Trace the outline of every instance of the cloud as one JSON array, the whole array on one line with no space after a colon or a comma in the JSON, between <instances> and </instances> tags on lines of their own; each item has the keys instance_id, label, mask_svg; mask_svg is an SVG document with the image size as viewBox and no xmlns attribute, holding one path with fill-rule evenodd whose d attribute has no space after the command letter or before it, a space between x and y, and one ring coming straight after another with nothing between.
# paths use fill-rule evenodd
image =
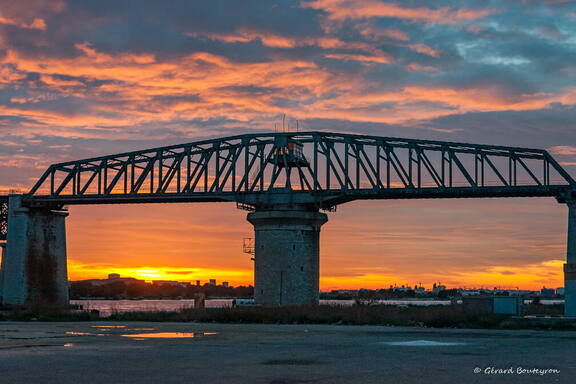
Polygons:
<instances>
[{"instance_id":1,"label":"cloud","mask_svg":"<svg viewBox=\"0 0 576 384\"><path fill-rule=\"evenodd\" d=\"M498 12L492 9L472 9L468 8L452 9L448 7L443 7L435 9L422 7L412 8L402 7L399 3L391 2L385 2L377 0L366 0L359 3L355 1L347 0L312 0L314 1L304 2L300 6L309 8L321 10L327 13L329 18L333 20L379 18L386 17L441 24L451 24L460 21L467 21L480 19Z\"/></svg>"},{"instance_id":2,"label":"cloud","mask_svg":"<svg viewBox=\"0 0 576 384\"><path fill-rule=\"evenodd\" d=\"M571 146L559 145L560 146L556 146L549 148L549 150L552 154L561 155L576 155L576 148L575 146Z\"/></svg>"}]
</instances>

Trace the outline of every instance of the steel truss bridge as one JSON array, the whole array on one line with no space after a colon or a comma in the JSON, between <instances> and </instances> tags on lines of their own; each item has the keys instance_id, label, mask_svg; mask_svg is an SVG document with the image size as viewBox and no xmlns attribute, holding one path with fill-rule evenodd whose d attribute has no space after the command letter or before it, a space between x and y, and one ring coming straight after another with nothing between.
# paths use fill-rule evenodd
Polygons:
<instances>
[{"instance_id":1,"label":"steel truss bridge","mask_svg":"<svg viewBox=\"0 0 576 384\"><path fill-rule=\"evenodd\" d=\"M162 203L171 202L237 202L239 207L252 210L288 203L329 210L342 203L364 199L455 198L549 196L570 200L576 185L575 181L546 150L536 149L322 132L288 133L246 134L73 161L51 165L24 197L24 203L31 207L57 207L74 204ZM6 235L7 197L0 199L0 235Z\"/></svg>"}]
</instances>

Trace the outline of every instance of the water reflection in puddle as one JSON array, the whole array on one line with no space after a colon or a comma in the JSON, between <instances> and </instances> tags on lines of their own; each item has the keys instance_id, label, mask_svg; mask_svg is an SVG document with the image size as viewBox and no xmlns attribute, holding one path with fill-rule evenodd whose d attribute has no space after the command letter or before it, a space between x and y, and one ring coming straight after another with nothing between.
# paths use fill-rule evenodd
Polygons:
<instances>
[{"instance_id":1,"label":"water reflection in puddle","mask_svg":"<svg viewBox=\"0 0 576 384\"><path fill-rule=\"evenodd\" d=\"M453 346L464 345L467 343L459 342L442 342L426 340L415 340L411 341L407 341L387 342L382 342L381 344L391 345L396 346L414 346L419 347L424 346L422 347L429 346Z\"/></svg>"},{"instance_id":2,"label":"water reflection in puddle","mask_svg":"<svg viewBox=\"0 0 576 384\"><path fill-rule=\"evenodd\" d=\"M67 335L76 336L106 336L103 334L98 334L85 332L69 331L64 333Z\"/></svg>"},{"instance_id":3,"label":"water reflection in puddle","mask_svg":"<svg viewBox=\"0 0 576 384\"><path fill-rule=\"evenodd\" d=\"M205 336L216 335L216 332L194 332L190 333L184 332L159 332L155 333L151 333L129 334L124 334L120 336L133 338L136 340L142 340L150 338L196 338Z\"/></svg>"},{"instance_id":4,"label":"water reflection in puddle","mask_svg":"<svg viewBox=\"0 0 576 384\"><path fill-rule=\"evenodd\" d=\"M131 329L126 329L126 331L153 331L156 329L152 328L129 328Z\"/></svg>"},{"instance_id":5,"label":"water reflection in puddle","mask_svg":"<svg viewBox=\"0 0 576 384\"><path fill-rule=\"evenodd\" d=\"M75 345L72 343L67 343L62 346L66 347L72 347Z\"/></svg>"}]
</instances>

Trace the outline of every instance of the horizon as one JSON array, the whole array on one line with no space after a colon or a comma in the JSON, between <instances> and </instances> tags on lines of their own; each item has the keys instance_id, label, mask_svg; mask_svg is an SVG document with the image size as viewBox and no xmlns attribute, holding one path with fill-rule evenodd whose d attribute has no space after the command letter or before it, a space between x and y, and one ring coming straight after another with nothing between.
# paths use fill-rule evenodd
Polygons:
<instances>
[{"instance_id":1,"label":"horizon","mask_svg":"<svg viewBox=\"0 0 576 384\"><path fill-rule=\"evenodd\" d=\"M210 279L204 280L176 280L169 279L151 280L135 277L140 275L125 276L120 274L118 277L110 278L108 275L113 274L118 274L115 272L110 272L106 277L91 277L86 279L74 280L69 279L68 283L76 283L91 280L113 280L125 278L132 278L150 284L157 282L167 282L190 283L190 285L195 286L197 281L201 282L199 286L210 285ZM542 289L553 289L564 288L563 286L559 287L549 287L543 286L538 289L521 289L520 287L500 286L486 287L488 286L464 286L452 287L444 285L442 282L434 282L428 287L432 288L435 286L444 286L448 290L452 289L471 290L506 290L510 291L514 290L523 291L539 291ZM371 290L381 290L400 288L415 289L413 288L419 287L423 288L428 292L426 284L414 283L416 284L402 284L396 283L386 287L382 286L377 288L369 288L363 287L351 289L343 288L336 288L329 290L324 290L320 289L320 292L345 291L355 291L364 289ZM254 285L252 283L244 284L232 284L228 281L216 278L216 286L220 286L225 283L228 283L230 288L243 286L245 287ZM146 270L143 274L149 278L150 270ZM159 274L156 276L164 276Z\"/></svg>"}]
</instances>

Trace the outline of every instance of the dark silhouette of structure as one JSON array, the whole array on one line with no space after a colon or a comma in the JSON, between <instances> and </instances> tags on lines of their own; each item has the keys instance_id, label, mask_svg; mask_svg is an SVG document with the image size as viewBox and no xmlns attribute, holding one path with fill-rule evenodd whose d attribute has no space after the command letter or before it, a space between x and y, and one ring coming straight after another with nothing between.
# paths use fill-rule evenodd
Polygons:
<instances>
[{"instance_id":1,"label":"dark silhouette of structure","mask_svg":"<svg viewBox=\"0 0 576 384\"><path fill-rule=\"evenodd\" d=\"M280 305L314 303L318 301L319 230L328 216L318 210L333 211L338 204L361 199L459 198L548 196L568 205L569 215L567 263L565 267L566 291L566 315L576 316L576 228L575 181L546 150L321 132L247 134L68 162L51 165L27 194L0 197L2 205L0 224L7 242L3 264L2 294L4 303L20 305L37 302L64 305L68 296L61 288L66 282L66 260L64 223L67 212L64 206L78 204L165 203L170 202L236 202L238 208L249 210L248 219L255 227L254 257L255 261L255 300L263 305Z\"/></svg>"}]
</instances>

